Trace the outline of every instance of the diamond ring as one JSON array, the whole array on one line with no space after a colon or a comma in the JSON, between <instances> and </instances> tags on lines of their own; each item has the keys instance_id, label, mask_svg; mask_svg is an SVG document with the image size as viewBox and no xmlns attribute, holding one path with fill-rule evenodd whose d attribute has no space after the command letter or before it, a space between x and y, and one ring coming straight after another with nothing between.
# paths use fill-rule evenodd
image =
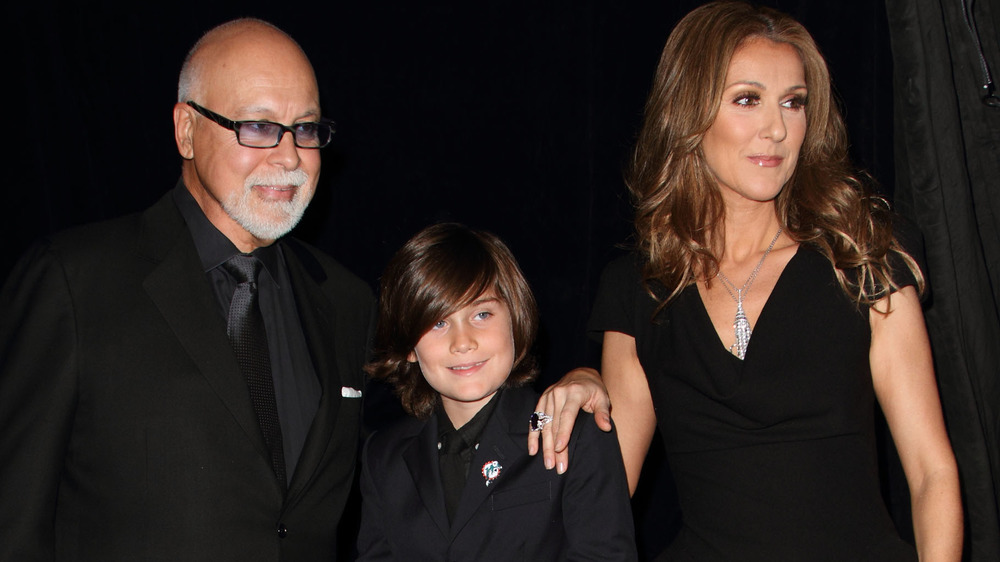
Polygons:
<instances>
[{"instance_id":1,"label":"diamond ring","mask_svg":"<svg viewBox=\"0 0 1000 562\"><path fill-rule=\"evenodd\" d=\"M529 419L529 427L530 431L535 432L541 431L552 419L550 416L542 412L533 412Z\"/></svg>"}]
</instances>

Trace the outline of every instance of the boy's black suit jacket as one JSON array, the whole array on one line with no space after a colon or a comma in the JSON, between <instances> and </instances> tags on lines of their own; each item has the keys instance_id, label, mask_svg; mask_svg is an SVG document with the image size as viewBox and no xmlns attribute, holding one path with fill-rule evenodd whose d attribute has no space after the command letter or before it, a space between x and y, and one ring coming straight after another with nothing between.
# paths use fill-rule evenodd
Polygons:
<instances>
[{"instance_id":1,"label":"boy's black suit jacket","mask_svg":"<svg viewBox=\"0 0 1000 562\"><path fill-rule=\"evenodd\" d=\"M423 421L410 418L387 430L373 434L367 441L361 461L362 519L359 540L360 560L505 560L633 560L637 558L626 478L616 435L599 431L590 414L579 415L570 444L569 470L563 476L544 468L541 455L529 457L526 444L530 416L538 395L526 389L503 390L498 405L483 431L453 523L448 523L440 474L436 416ZM500 467L498 477L489 480L482 468L496 461Z\"/></svg>"}]
</instances>

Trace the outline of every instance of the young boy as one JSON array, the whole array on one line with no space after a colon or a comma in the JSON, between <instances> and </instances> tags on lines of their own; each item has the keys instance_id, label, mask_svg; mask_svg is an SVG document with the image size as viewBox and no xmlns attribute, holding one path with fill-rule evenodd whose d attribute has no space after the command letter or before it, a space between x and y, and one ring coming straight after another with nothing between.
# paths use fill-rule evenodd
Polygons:
<instances>
[{"instance_id":1,"label":"young boy","mask_svg":"<svg viewBox=\"0 0 1000 562\"><path fill-rule=\"evenodd\" d=\"M363 505L358 546L361 560L637 560L625 474L615 433L602 433L591 420L577 422L570 453L573 469L562 475L544 468L541 457L529 457L525 445L527 431L543 430L549 416L533 410L538 395L520 386L533 380L537 370L529 353L537 327L537 310L529 286L508 248L495 236L454 224L440 224L422 230L396 253L383 276L377 343L378 359L367 367L371 376L390 382L411 418L370 437L363 452L361 482Z\"/></svg>"}]
</instances>

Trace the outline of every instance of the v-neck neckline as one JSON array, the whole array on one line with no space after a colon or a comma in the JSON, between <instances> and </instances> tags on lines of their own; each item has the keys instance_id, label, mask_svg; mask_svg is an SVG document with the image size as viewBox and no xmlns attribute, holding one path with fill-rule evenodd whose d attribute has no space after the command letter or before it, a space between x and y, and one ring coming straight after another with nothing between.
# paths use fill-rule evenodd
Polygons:
<instances>
[{"instance_id":1,"label":"v-neck neckline","mask_svg":"<svg viewBox=\"0 0 1000 562\"><path fill-rule=\"evenodd\" d=\"M735 360L737 365L744 365L751 352L754 340L752 336L748 344L745 358L741 359L730 351L730 347L725 344L720 333L716 329L697 284L692 286L696 296L702 323L714 337L715 343L712 347L720 350ZM767 316L767 312L771 305L772 299L784 282L785 275L792 263L796 261L802 252L804 244L800 243L792 257L786 262L765 302L755 324L752 328L754 334L757 334L761 324Z\"/></svg>"}]
</instances>

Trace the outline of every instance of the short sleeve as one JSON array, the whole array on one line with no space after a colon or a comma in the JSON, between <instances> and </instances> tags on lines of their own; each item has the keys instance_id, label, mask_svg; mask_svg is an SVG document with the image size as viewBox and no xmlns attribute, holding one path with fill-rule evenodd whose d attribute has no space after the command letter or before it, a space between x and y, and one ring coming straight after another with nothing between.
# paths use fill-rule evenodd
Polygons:
<instances>
[{"instance_id":1,"label":"short sleeve","mask_svg":"<svg viewBox=\"0 0 1000 562\"><path fill-rule=\"evenodd\" d=\"M636 317L639 312L637 301L643 297L650 299L641 286L638 257L632 253L612 261L603 271L593 309L587 327L590 336L599 340L605 331L614 331L636 336L637 332Z\"/></svg>"},{"instance_id":2,"label":"short sleeve","mask_svg":"<svg viewBox=\"0 0 1000 562\"><path fill-rule=\"evenodd\" d=\"M922 275L925 285L925 290L921 298L923 301L929 293L929 282L924 251L924 246L922 234L919 229L914 223L899 215L894 215L893 220L894 235L905 253L914 260ZM893 283L900 288L908 286L918 286L917 279L908 266L903 256L898 251L890 251L888 257Z\"/></svg>"}]
</instances>

